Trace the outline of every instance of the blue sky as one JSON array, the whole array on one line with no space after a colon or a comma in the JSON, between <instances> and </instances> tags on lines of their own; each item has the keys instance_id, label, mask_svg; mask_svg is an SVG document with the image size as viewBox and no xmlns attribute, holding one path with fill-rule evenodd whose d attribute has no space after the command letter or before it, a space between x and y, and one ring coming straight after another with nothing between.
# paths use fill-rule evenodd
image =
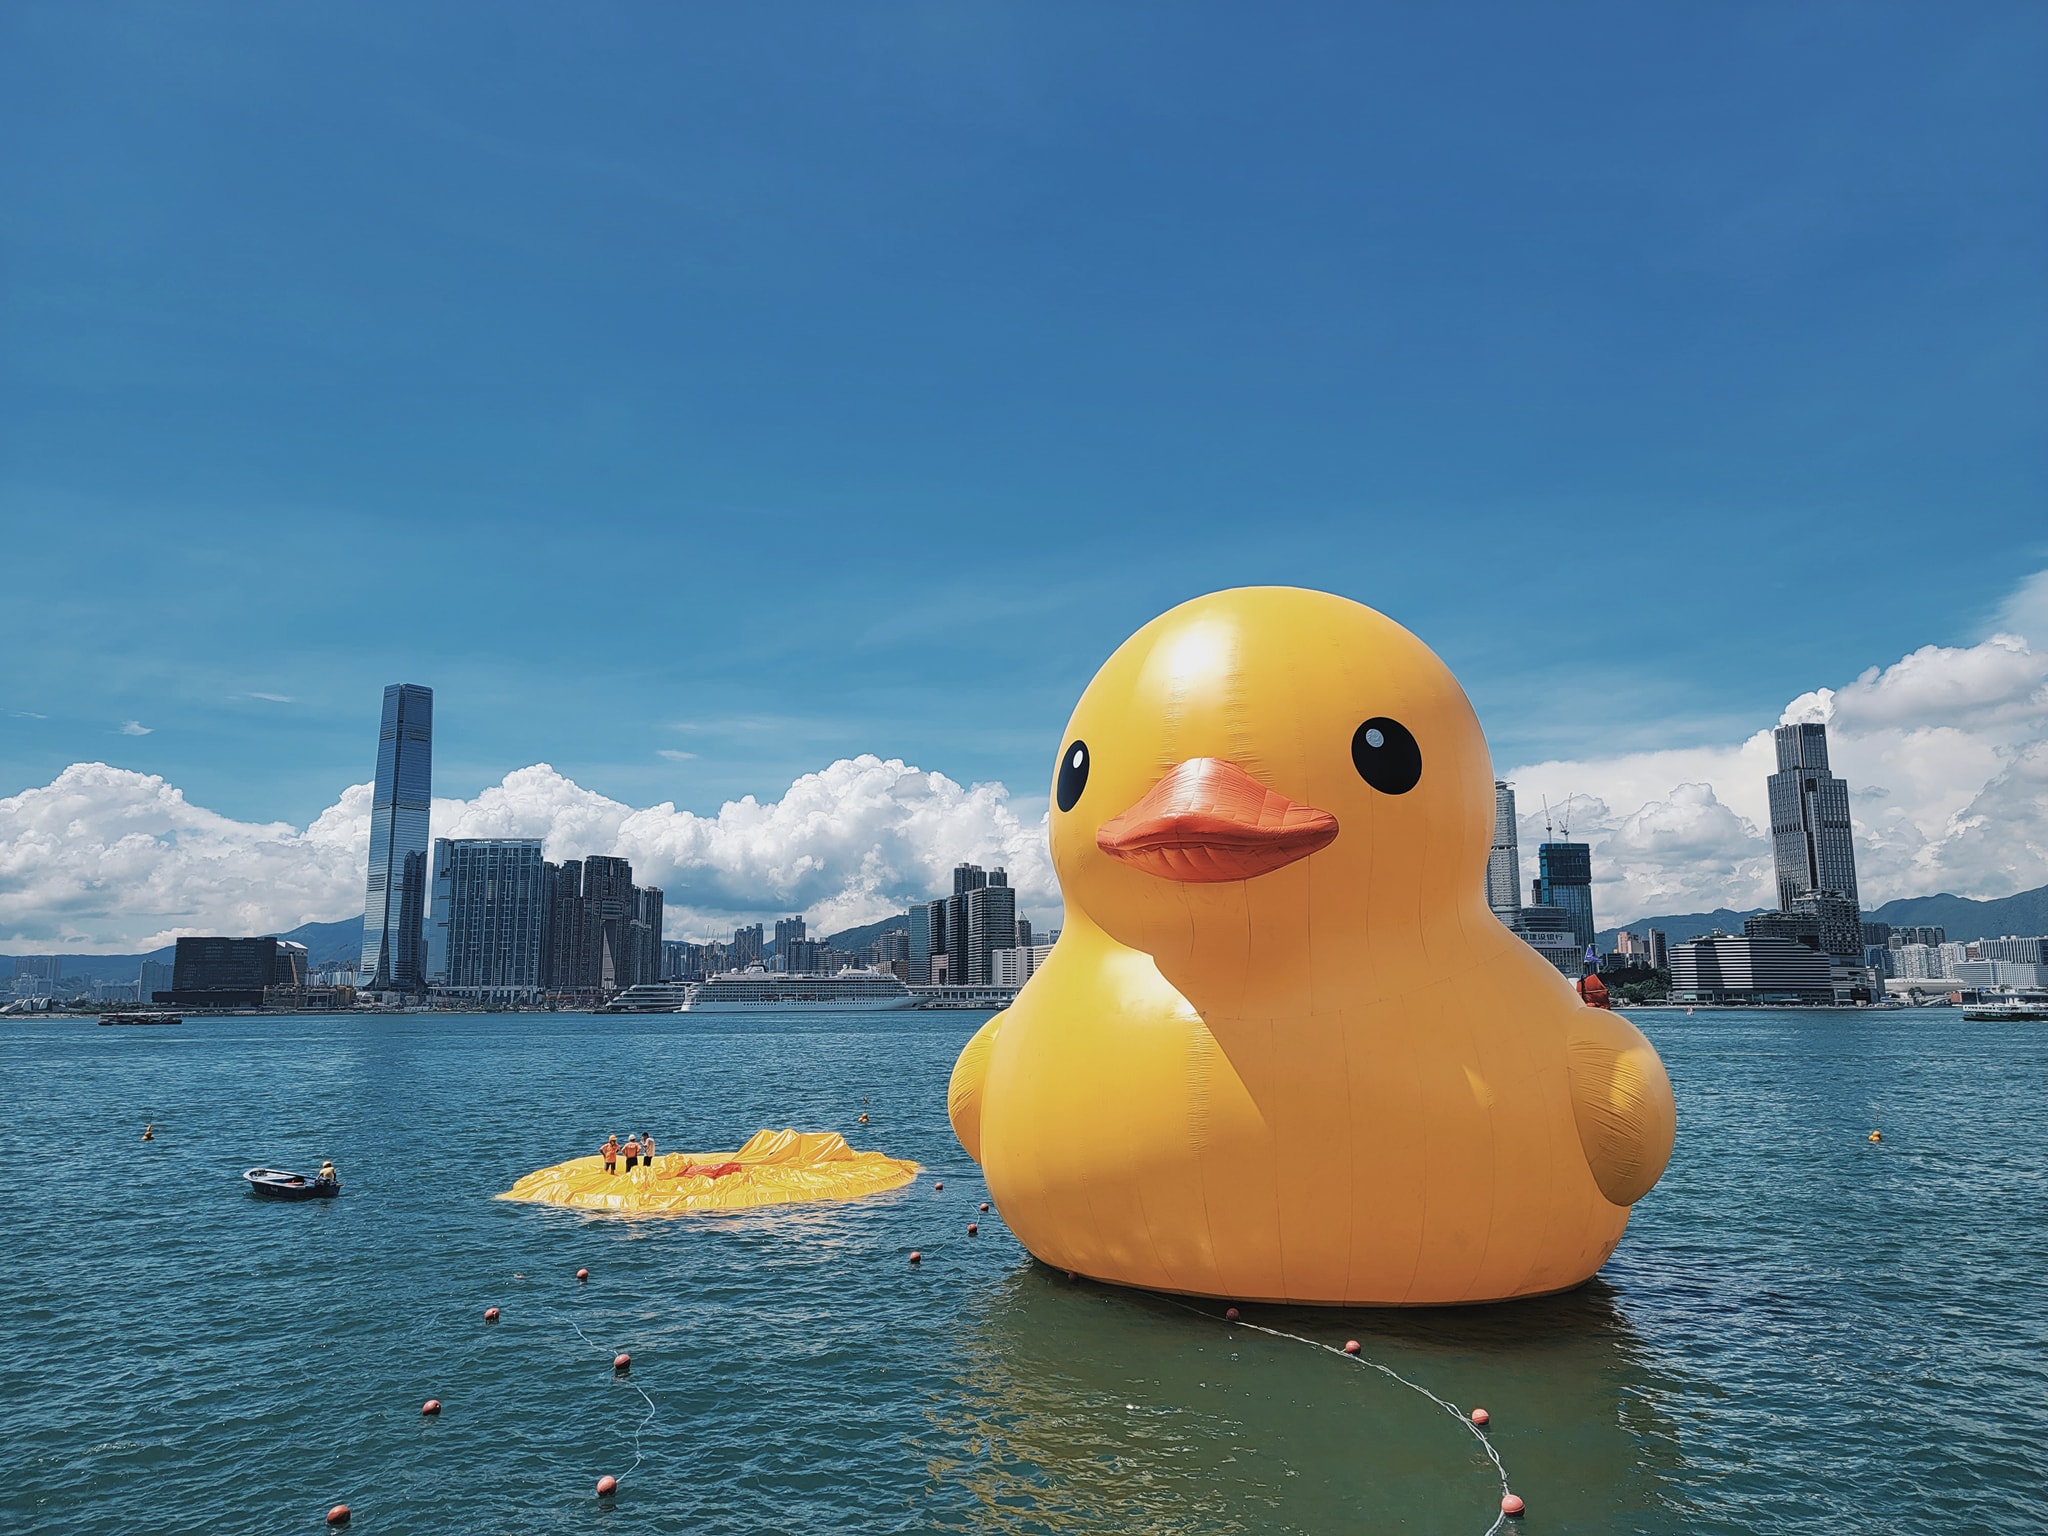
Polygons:
<instances>
[{"instance_id":1,"label":"blue sky","mask_svg":"<svg viewBox=\"0 0 2048 1536\"><path fill-rule=\"evenodd\" d=\"M1096 664L1135 626L1182 597L1247 580L1324 585L1386 609L1435 645L1467 684L1501 762L1719 742L1773 720L1788 698L1929 644L1967 645L2048 552L2044 451L2048 11L2033 5L1207 7L153 6L17 4L0 13L0 649L0 796L45 783L78 760L159 773L226 816L305 823L370 768L380 687L401 678L437 688L437 789L462 796L538 760L619 801L706 809L862 751L1042 796L1065 715Z\"/></svg>"}]
</instances>

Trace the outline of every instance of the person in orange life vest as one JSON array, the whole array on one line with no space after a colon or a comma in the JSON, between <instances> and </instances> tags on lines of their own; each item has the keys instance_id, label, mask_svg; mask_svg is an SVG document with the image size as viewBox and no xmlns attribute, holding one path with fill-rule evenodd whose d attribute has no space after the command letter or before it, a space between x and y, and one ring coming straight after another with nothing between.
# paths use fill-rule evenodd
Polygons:
<instances>
[{"instance_id":1,"label":"person in orange life vest","mask_svg":"<svg viewBox=\"0 0 2048 1536\"><path fill-rule=\"evenodd\" d=\"M615 1134L608 1138L601 1150L606 1172L610 1174L617 1174L616 1162L620 1149Z\"/></svg>"}]
</instances>

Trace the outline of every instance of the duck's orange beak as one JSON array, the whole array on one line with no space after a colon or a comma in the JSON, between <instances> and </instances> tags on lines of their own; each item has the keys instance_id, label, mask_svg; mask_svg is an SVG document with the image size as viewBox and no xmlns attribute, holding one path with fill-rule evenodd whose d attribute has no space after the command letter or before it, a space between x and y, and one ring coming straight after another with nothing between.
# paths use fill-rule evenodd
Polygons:
<instances>
[{"instance_id":1,"label":"duck's orange beak","mask_svg":"<svg viewBox=\"0 0 2048 1536\"><path fill-rule=\"evenodd\" d=\"M1177 765L1135 804L1099 827L1096 840L1102 852L1153 875L1187 884L1246 880L1277 870L1327 846L1338 835L1338 820L1329 812L1294 801L1263 786L1235 764L1215 758L1194 758Z\"/></svg>"}]
</instances>

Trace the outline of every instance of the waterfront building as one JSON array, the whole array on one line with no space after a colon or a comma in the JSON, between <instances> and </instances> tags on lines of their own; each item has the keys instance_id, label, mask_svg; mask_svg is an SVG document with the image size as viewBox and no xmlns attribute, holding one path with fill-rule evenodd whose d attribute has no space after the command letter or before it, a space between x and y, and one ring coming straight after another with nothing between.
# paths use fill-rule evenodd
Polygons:
<instances>
[{"instance_id":1,"label":"waterfront building","mask_svg":"<svg viewBox=\"0 0 2048 1536\"><path fill-rule=\"evenodd\" d=\"M970 986L990 985L990 954L998 949L1014 948L1016 935L1015 892L1008 886L1005 870L990 871L986 884L965 893L966 955L961 981Z\"/></svg>"},{"instance_id":2,"label":"waterfront building","mask_svg":"<svg viewBox=\"0 0 2048 1536\"><path fill-rule=\"evenodd\" d=\"M1767 778L1774 861L1781 912L1792 913L1805 903L1820 920L1824 952L1839 958L1862 959L1863 944L1848 789L1830 770L1825 724L1796 724L1779 726L1774 734L1778 771Z\"/></svg>"},{"instance_id":3,"label":"waterfront building","mask_svg":"<svg viewBox=\"0 0 2048 1536\"><path fill-rule=\"evenodd\" d=\"M764 955L764 925L756 924L736 928L729 955L730 967L737 970L762 963Z\"/></svg>"},{"instance_id":4,"label":"waterfront building","mask_svg":"<svg viewBox=\"0 0 2048 1536\"><path fill-rule=\"evenodd\" d=\"M1593 944L1595 931L1592 892L1590 845L1582 842L1547 841L1539 845L1539 876L1533 886L1534 904L1561 909L1569 914L1580 951Z\"/></svg>"},{"instance_id":5,"label":"waterfront building","mask_svg":"<svg viewBox=\"0 0 2048 1536\"><path fill-rule=\"evenodd\" d=\"M307 950L304 945L271 937L194 936L176 940L171 989L151 1000L188 1008L256 1008L272 1002L297 1006L308 980Z\"/></svg>"},{"instance_id":6,"label":"waterfront building","mask_svg":"<svg viewBox=\"0 0 2048 1536\"><path fill-rule=\"evenodd\" d=\"M785 954L787 945L795 941L803 940L806 936L807 928L805 919L801 915L777 920L774 926L774 945L778 954Z\"/></svg>"},{"instance_id":7,"label":"waterfront building","mask_svg":"<svg viewBox=\"0 0 2048 1536\"><path fill-rule=\"evenodd\" d=\"M426 975L428 985L453 996L501 1002L531 1002L541 992L554 887L538 839L436 839L433 849L433 878Z\"/></svg>"},{"instance_id":8,"label":"waterfront building","mask_svg":"<svg viewBox=\"0 0 2048 1536\"><path fill-rule=\"evenodd\" d=\"M1495 781L1495 823L1487 873L1487 898L1489 907L1511 928L1517 927L1517 918L1521 908L1517 820L1514 790L1507 781Z\"/></svg>"},{"instance_id":9,"label":"waterfront building","mask_svg":"<svg viewBox=\"0 0 2048 1536\"><path fill-rule=\"evenodd\" d=\"M1662 930L1646 929L1645 934L1649 963L1654 969L1663 970L1668 969L1669 959L1667 936Z\"/></svg>"},{"instance_id":10,"label":"waterfront building","mask_svg":"<svg viewBox=\"0 0 2048 1536\"><path fill-rule=\"evenodd\" d=\"M1033 942L1032 925L1028 919L1019 916L1016 922L1016 946L1023 948L1030 948Z\"/></svg>"},{"instance_id":11,"label":"waterfront building","mask_svg":"<svg viewBox=\"0 0 2048 1536\"><path fill-rule=\"evenodd\" d=\"M1828 1003L1836 1000L1837 990L1827 955L1794 939L1772 936L1733 937L1716 933L1670 948L1671 998L1676 1001L1758 1004L1791 1003Z\"/></svg>"},{"instance_id":12,"label":"waterfront building","mask_svg":"<svg viewBox=\"0 0 2048 1536\"><path fill-rule=\"evenodd\" d=\"M1573 914L1562 908L1538 904L1521 907L1518 916L1518 931L1521 937L1560 973L1575 980L1583 974L1583 948L1578 941L1576 921Z\"/></svg>"},{"instance_id":13,"label":"waterfront building","mask_svg":"<svg viewBox=\"0 0 2048 1536\"><path fill-rule=\"evenodd\" d=\"M1050 954L1052 946L1048 944L1020 945L1010 948L991 951L989 986L1014 989L1022 986Z\"/></svg>"},{"instance_id":14,"label":"waterfront building","mask_svg":"<svg viewBox=\"0 0 2048 1536\"><path fill-rule=\"evenodd\" d=\"M144 960L140 965L138 988L139 1000L146 1003L156 1000L159 992L168 993L174 986L174 968L172 964L158 961ZM352 982L354 973L351 967L350 978Z\"/></svg>"},{"instance_id":15,"label":"waterfront building","mask_svg":"<svg viewBox=\"0 0 2048 1536\"><path fill-rule=\"evenodd\" d=\"M934 956L946 954L945 931L946 902L942 899L913 905L909 912L906 939L906 957L907 979L911 986L926 986L932 983L931 963Z\"/></svg>"},{"instance_id":16,"label":"waterfront building","mask_svg":"<svg viewBox=\"0 0 2048 1536\"><path fill-rule=\"evenodd\" d=\"M909 961L909 932L905 929L889 929L878 935L874 947L874 960L879 965L887 966Z\"/></svg>"},{"instance_id":17,"label":"waterfront building","mask_svg":"<svg viewBox=\"0 0 2048 1536\"><path fill-rule=\"evenodd\" d=\"M2037 966L2048 966L2048 936L2021 937L2008 935L1997 938L1980 939L1977 943L1978 959L2009 962Z\"/></svg>"},{"instance_id":18,"label":"waterfront building","mask_svg":"<svg viewBox=\"0 0 2048 1536\"><path fill-rule=\"evenodd\" d=\"M428 890L428 839L431 792L432 690L418 684L394 684L385 688L374 779L360 983L366 990L416 992L421 986Z\"/></svg>"}]
</instances>

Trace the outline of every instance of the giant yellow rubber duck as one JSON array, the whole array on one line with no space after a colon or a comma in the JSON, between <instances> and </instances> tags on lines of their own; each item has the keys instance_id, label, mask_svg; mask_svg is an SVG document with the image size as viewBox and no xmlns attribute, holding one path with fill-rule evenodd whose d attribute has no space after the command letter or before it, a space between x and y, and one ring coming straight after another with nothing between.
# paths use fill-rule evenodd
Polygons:
<instances>
[{"instance_id":1,"label":"giant yellow rubber duck","mask_svg":"<svg viewBox=\"0 0 2048 1536\"><path fill-rule=\"evenodd\" d=\"M1396 622L1344 597L1286 587L1220 591L1175 608L1134 634L1100 669L1072 714L1054 778L1050 846L1067 907L1062 937L1009 1009L982 1027L959 1056L948 1093L951 1122L1014 1233L1039 1260L1098 1280L1183 1294L1320 1304L1425 1305L1492 1301L1569 1289L1600 1268L1671 1155L1676 1109L1660 1057L1625 1017L1586 1006L1563 977L1497 919L1484 900L1495 796L1488 750L1472 707L1442 660Z\"/></svg>"}]
</instances>

